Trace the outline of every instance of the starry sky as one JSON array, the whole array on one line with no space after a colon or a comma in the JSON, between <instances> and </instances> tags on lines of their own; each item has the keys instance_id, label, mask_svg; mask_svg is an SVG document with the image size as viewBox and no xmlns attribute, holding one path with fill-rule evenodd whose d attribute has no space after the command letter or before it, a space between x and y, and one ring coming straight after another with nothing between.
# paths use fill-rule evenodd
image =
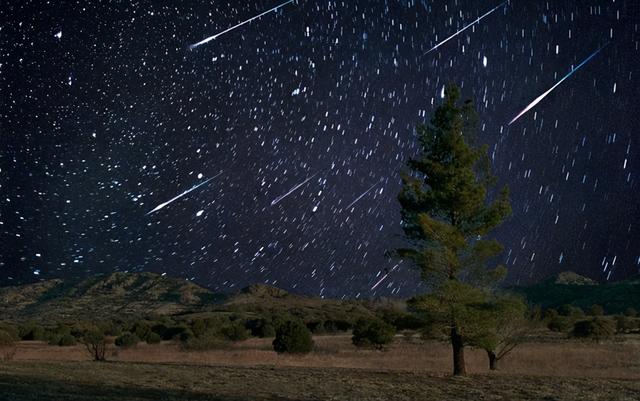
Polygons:
<instances>
[{"instance_id":1,"label":"starry sky","mask_svg":"<svg viewBox=\"0 0 640 401\"><path fill-rule=\"evenodd\" d=\"M495 174L511 188L513 215L493 234L504 243L509 283L529 283L566 269L603 281L618 280L638 273L640 266L640 119L640 8L635 0L492 1L482 0L292 1L196 47L190 46L271 9L285 1L58 1L6 0L0 9L0 285L119 271L150 271L193 280L216 291L233 291L256 281L311 295L337 297L411 296L422 288L418 273L407 263L385 258L384 251L402 244L397 196L400 188L399 170L418 151L414 125L429 120L448 82L461 86L463 97L475 100L480 117L479 139L488 144ZM510 121L591 55L590 59L511 125Z\"/></svg>"}]
</instances>

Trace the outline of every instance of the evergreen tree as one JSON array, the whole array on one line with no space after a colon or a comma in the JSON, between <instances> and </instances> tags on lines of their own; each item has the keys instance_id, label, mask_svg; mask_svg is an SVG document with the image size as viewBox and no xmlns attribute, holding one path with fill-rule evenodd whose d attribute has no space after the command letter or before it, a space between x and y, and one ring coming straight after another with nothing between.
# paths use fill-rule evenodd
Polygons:
<instances>
[{"instance_id":1,"label":"evergreen tree","mask_svg":"<svg viewBox=\"0 0 640 401\"><path fill-rule=\"evenodd\" d=\"M483 238L511 213L508 188L504 187L494 195L491 202L487 199L496 180L490 171L490 161L487 154L487 146L476 146L474 134L478 120L471 100L459 105L459 90L455 87L447 87L443 104L439 106L429 124L417 126L417 131L421 152L417 157L408 161L410 171L402 174L403 187L398 197L401 207L402 226L408 246L397 251L398 256L411 259L421 271L422 276L433 288L432 294L415 299L414 308L433 310L446 325L447 334L452 344L454 375L465 375L464 351L465 336L481 329L481 310L488 300L487 289L506 274L504 267L488 268L488 263L503 250L497 241Z\"/></svg>"}]
</instances>

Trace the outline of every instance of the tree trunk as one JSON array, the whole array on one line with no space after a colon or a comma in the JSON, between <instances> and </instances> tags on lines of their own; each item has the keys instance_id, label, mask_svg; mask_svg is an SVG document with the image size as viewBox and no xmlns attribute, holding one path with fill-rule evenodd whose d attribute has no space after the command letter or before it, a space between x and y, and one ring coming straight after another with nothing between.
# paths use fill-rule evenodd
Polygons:
<instances>
[{"instance_id":1,"label":"tree trunk","mask_svg":"<svg viewBox=\"0 0 640 401\"><path fill-rule=\"evenodd\" d=\"M496 354L492 351L488 350L486 351L489 359L489 366L490 370L497 370L497 366L498 360Z\"/></svg>"},{"instance_id":2,"label":"tree trunk","mask_svg":"<svg viewBox=\"0 0 640 401\"><path fill-rule=\"evenodd\" d=\"M454 326L451 330L451 341L453 353L453 375L459 376L466 375L466 370L464 356L464 345L462 335L458 333L457 327Z\"/></svg>"}]
</instances>

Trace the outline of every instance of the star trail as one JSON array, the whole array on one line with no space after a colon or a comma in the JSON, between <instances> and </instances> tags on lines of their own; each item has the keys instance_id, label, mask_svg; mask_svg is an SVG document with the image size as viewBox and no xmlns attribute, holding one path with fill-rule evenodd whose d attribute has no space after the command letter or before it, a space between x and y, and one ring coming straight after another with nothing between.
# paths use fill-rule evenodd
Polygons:
<instances>
[{"instance_id":1,"label":"star trail","mask_svg":"<svg viewBox=\"0 0 640 401\"><path fill-rule=\"evenodd\" d=\"M421 289L419 274L406 262L388 258L385 252L402 244L398 201L401 168L419 151L414 126L429 121L446 85L455 82L478 109L478 142L488 144L494 174L511 189L513 215L494 233L505 249L500 261L509 268L508 283L530 283L566 269L603 281L624 279L640 272L639 119L640 16L636 0L506 1L454 0L187 2L52 2L8 0L0 9L0 284L16 284L54 278L80 277L115 271L150 271L188 279L217 291L233 291L258 281L305 294L337 297L411 296Z\"/></svg>"}]
</instances>

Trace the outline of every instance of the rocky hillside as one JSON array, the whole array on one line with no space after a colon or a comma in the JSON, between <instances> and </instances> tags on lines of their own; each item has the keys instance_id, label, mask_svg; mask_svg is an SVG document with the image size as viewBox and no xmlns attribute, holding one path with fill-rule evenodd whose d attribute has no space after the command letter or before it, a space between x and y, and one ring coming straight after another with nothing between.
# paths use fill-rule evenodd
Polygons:
<instances>
[{"instance_id":1,"label":"rocky hillside","mask_svg":"<svg viewBox=\"0 0 640 401\"><path fill-rule=\"evenodd\" d=\"M43 320L90 319L103 317L158 314L160 315L175 314L198 308L225 299L189 281L166 277L151 273L119 273L97 276L77 282L54 280L14 287L0 287L0 314L4 319L19 320L30 319Z\"/></svg>"},{"instance_id":2,"label":"rocky hillside","mask_svg":"<svg viewBox=\"0 0 640 401\"><path fill-rule=\"evenodd\" d=\"M362 316L372 315L371 309L358 301L313 298L289 293L281 289L262 284L252 285L233 295L216 294L189 281L148 273L117 273L96 276L80 281L53 280L13 287L0 287L0 320L11 320L18 321L33 320L46 322L86 320L98 320L159 315L196 315L209 316L217 314L240 314L248 316L258 316L270 314L289 314L298 316L306 320L341 320L352 321Z\"/></svg>"}]
</instances>

